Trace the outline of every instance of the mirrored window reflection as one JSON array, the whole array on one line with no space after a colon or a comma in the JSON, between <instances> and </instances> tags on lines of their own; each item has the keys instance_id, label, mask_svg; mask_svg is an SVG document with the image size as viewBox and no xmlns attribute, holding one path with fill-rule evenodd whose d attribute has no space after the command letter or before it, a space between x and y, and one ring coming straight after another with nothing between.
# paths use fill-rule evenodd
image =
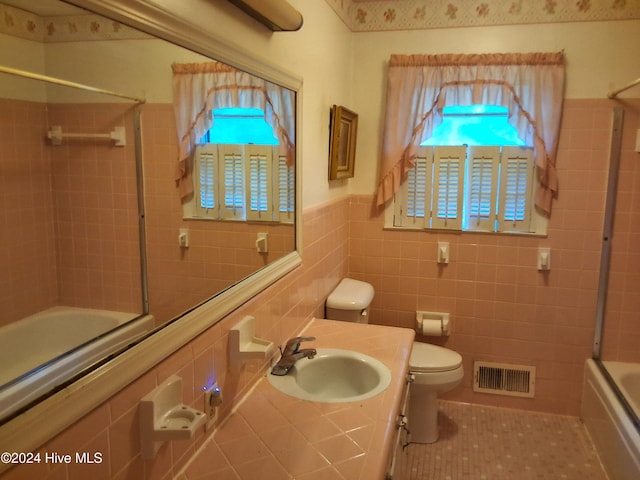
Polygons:
<instances>
[{"instance_id":1,"label":"mirrored window reflection","mask_svg":"<svg viewBox=\"0 0 640 480\"><path fill-rule=\"evenodd\" d=\"M213 126L203 137L201 143L230 144L278 145L280 143L273 133L273 129L264 119L264 111L260 109L244 108L222 108L213 110Z\"/></svg>"},{"instance_id":2,"label":"mirrored window reflection","mask_svg":"<svg viewBox=\"0 0 640 480\"><path fill-rule=\"evenodd\" d=\"M217 127L225 127L228 136L240 116L256 127L242 126L238 133L261 132L253 147L269 148L280 182L277 187L266 187L264 169L257 169L247 215L263 220L265 191L276 196L271 203L280 205L276 221L244 222L193 222L182 213L175 176L179 138L175 116L183 104L173 102L172 65L215 64L227 72L236 69L117 22L55 0L32 1L0 0L0 16L9 20L0 32L0 121L8 132L20 131L20 135L6 135L1 139L0 178L12 200L1 213L12 219L11 235L0 238L0 246L6 254L0 266L10 285L0 296L0 421L47 392L158 328L237 284L295 251L295 91L244 71L237 74L250 86L261 86L271 101L249 105L257 109L247 112L216 112ZM252 153L254 165L264 165L262 156ZM264 238L269 240L257 248L256 240ZM138 207L144 205L144 224Z\"/></svg>"},{"instance_id":3,"label":"mirrored window reflection","mask_svg":"<svg viewBox=\"0 0 640 480\"><path fill-rule=\"evenodd\" d=\"M192 218L215 220L259 221L277 223L291 223L294 209L295 171L287 165L286 157L279 150L280 141L274 134L273 127L266 122L263 109L231 107L214 109L212 113L213 124L195 148L194 165L196 187L193 201L187 202L187 206L195 201Z\"/></svg>"}]
</instances>

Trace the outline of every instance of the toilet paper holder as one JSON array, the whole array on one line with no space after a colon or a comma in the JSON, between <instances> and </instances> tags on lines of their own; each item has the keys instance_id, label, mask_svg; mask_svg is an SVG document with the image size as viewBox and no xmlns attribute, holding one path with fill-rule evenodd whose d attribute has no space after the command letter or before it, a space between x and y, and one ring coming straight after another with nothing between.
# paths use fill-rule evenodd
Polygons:
<instances>
[{"instance_id":1,"label":"toilet paper holder","mask_svg":"<svg viewBox=\"0 0 640 480\"><path fill-rule=\"evenodd\" d=\"M416 311L416 331L420 334L427 336L449 336L450 332L450 314L444 312Z\"/></svg>"}]
</instances>

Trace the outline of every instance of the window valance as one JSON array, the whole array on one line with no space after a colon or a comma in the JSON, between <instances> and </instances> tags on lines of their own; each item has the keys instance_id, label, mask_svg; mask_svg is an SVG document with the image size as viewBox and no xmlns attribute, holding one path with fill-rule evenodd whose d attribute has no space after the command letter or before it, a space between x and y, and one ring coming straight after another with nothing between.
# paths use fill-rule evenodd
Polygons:
<instances>
[{"instance_id":1,"label":"window valance","mask_svg":"<svg viewBox=\"0 0 640 480\"><path fill-rule=\"evenodd\" d=\"M273 129L290 166L294 164L295 154L295 92L219 62L172 64L174 111L179 144L178 164L176 171L176 178L181 198L185 198L193 192L192 173L188 167L187 161L204 134L213 126L212 110L220 108L257 108L263 110L265 120Z\"/></svg>"},{"instance_id":2,"label":"window valance","mask_svg":"<svg viewBox=\"0 0 640 480\"><path fill-rule=\"evenodd\" d=\"M377 195L377 204L382 205L391 199L413 166L413 160L420 144L429 137L442 120L442 109L447 106L481 104L501 105L509 109L509 122L517 131L520 138L534 150L538 181L535 204L548 215L558 188L555 156L557 147L564 92L564 53L553 53L536 53L417 55L392 55L389 64L381 172Z\"/></svg>"}]
</instances>

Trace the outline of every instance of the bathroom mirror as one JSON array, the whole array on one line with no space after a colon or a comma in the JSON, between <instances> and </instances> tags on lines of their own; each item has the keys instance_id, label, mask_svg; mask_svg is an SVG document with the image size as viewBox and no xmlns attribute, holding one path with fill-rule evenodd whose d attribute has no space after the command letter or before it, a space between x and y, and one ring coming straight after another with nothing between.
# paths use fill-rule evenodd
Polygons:
<instances>
[{"instance_id":1,"label":"bathroom mirror","mask_svg":"<svg viewBox=\"0 0 640 480\"><path fill-rule=\"evenodd\" d=\"M103 400L300 263L298 198L289 203L291 221L242 221L208 222L185 217L176 182L178 147L172 88L172 64L222 63L292 93L294 117L299 80L202 31L196 31L171 13L138 0L118 1L77 0L70 3L53 0L0 0L3 22L0 26L0 66L48 76L47 82L13 73L0 73L2 128L0 166L0 210L4 219L0 265L5 273L1 299L0 329L13 330L14 325L41 310L59 312L61 305L72 308L59 319L45 319L51 330L37 335L43 341L35 353L43 353L61 333L79 331L67 317L79 316L83 330L94 312L115 312L116 322L69 345L53 348L52 357L59 365L52 378L41 378L52 358L32 358L30 368L0 376L8 396L0 404L0 421L5 439L45 413L50 391L66 386L78 391L97 381L91 374L97 364L103 369L101 385L82 397L75 412L67 413L69 422ZM295 117L290 135L294 153L284 172L295 180ZM112 330L119 334L130 329L102 350L91 351L91 345L102 343ZM13 364L19 349L0 351L0 365ZM31 390L27 399L16 386L21 377ZM145 353L144 360L133 363L131 350ZM52 78L74 83L73 87L50 82ZM93 88L105 89L111 93L88 91ZM55 432L41 432L42 439ZM36 342L25 338L24 345Z\"/></svg>"}]
</instances>

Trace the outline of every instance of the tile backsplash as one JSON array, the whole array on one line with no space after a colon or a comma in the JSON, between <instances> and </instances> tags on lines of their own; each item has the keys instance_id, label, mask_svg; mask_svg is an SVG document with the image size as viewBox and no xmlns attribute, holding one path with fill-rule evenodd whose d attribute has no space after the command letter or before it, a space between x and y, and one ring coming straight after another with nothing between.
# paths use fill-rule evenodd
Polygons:
<instances>
[{"instance_id":1,"label":"tile backsplash","mask_svg":"<svg viewBox=\"0 0 640 480\"><path fill-rule=\"evenodd\" d=\"M1 475L2 480L31 479L168 479L179 470L208 436L203 431L191 441L164 444L154 461L141 460L138 433L138 400L171 375L180 375L185 383L184 401L197 408L204 402L199 388L215 374L225 393L223 414L232 408L255 382L260 368L252 364L239 376L227 374L227 339L229 328L248 313L256 317L256 334L277 344L300 331L313 316L324 317L323 299L345 274L372 283L377 290L370 317L372 323L413 328L415 310L450 311L453 329L449 338L421 338L455 349L463 355L466 375L462 386L446 395L448 399L574 415L578 414L584 360L590 357L592 348L612 110L615 103L607 100L566 100L558 156L561 189L552 214L547 237L411 232L384 230L382 214L372 213L372 195L351 196L309 208L303 212L303 264L188 344L39 449L44 452L100 451L105 459L101 465L19 466ZM635 294L640 286L637 251L640 171L633 145L636 130L640 127L638 101L630 102L626 117L618 209L623 215L615 220L619 251L615 249L608 315L613 315L612 329L605 338L605 351L611 358L639 360L631 342L638 339L637 317L640 310ZM472 393L470 374L473 360L536 364L538 373L535 400ZM553 261L551 272L541 273L536 270L536 253L539 246L551 247ZM451 262L440 268L435 261L437 240L451 242Z\"/></svg>"},{"instance_id":2,"label":"tile backsplash","mask_svg":"<svg viewBox=\"0 0 640 480\"><path fill-rule=\"evenodd\" d=\"M545 238L511 235L384 230L382 214L371 214L372 196L361 196L352 198L349 227L349 275L372 283L376 291L370 319L373 323L414 328L416 309L451 313L452 331L450 338L421 338L451 348L462 354L466 373L462 388L450 393L448 398L477 403L575 415L579 412L584 361L591 356L594 335L598 281L613 109L617 103L609 100L568 100L564 106L557 162L561 190L555 202ZM609 320L604 348L608 358L640 362L638 317L640 306L636 293L640 286L638 241L640 208L638 153L633 150L640 108L638 100L626 103L612 269L607 316ZM473 393L471 374L475 359L537 366L536 399L526 399ZM536 263L538 246L551 248L552 268L547 272L538 272ZM448 265L437 265L437 241L450 242L450 261Z\"/></svg>"},{"instance_id":3,"label":"tile backsplash","mask_svg":"<svg viewBox=\"0 0 640 480\"><path fill-rule=\"evenodd\" d=\"M206 331L39 449L43 456L47 451L73 455L77 452L102 452L103 463L95 465L25 465L14 468L0 475L1 480L29 479L34 478L51 480L118 479L169 479L180 470L186 461L204 441L208 435L201 431L193 440L165 443L154 460L148 461L141 460L138 424L138 405L140 399L168 377L175 374L183 378L183 399L185 403L200 409L204 401L200 386L207 384L214 374L224 393L224 403L220 413L222 418L233 408L255 382L260 371L259 365L251 364L239 375L227 374L227 339L229 329L239 320L249 314L256 317L256 335L271 340L277 345L300 331L312 317L324 317L324 298L346 273L349 199L333 202L306 210L303 215L305 243L303 265L261 293L217 324Z\"/></svg>"}]
</instances>

